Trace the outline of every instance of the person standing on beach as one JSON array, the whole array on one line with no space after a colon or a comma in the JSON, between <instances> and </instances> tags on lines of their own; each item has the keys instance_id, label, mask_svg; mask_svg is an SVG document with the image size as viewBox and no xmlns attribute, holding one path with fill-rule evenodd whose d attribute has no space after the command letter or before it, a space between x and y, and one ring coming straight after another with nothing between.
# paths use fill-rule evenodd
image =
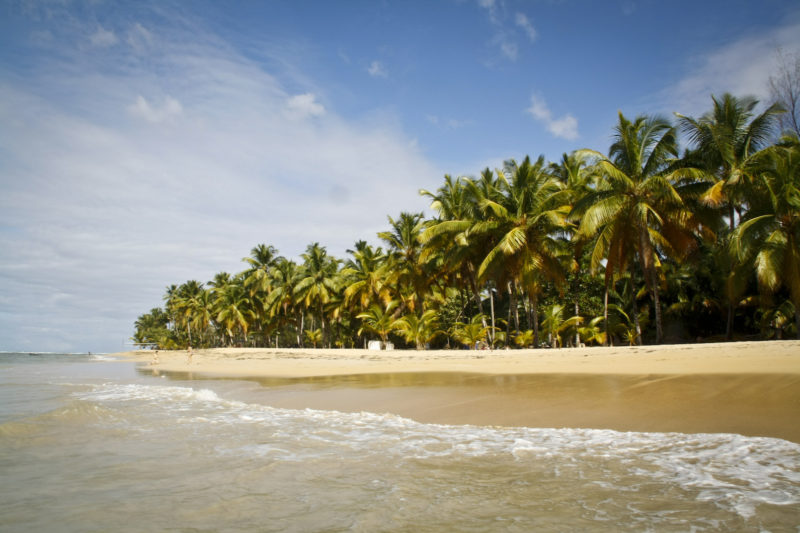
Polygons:
<instances>
[{"instance_id":1,"label":"person standing on beach","mask_svg":"<svg viewBox=\"0 0 800 533\"><path fill-rule=\"evenodd\" d=\"M159 359L158 350L155 350L154 353L153 357L151 361L151 366L154 366L159 364Z\"/></svg>"},{"instance_id":2,"label":"person standing on beach","mask_svg":"<svg viewBox=\"0 0 800 533\"><path fill-rule=\"evenodd\" d=\"M193 351L191 346L188 347L187 361L187 365L191 365L192 363L193 355Z\"/></svg>"}]
</instances>

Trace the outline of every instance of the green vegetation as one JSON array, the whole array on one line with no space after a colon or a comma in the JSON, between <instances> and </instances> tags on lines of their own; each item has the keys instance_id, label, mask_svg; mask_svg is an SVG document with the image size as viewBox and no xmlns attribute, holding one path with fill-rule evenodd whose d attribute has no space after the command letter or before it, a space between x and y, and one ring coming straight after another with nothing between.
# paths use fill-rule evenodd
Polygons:
<instances>
[{"instance_id":1,"label":"green vegetation","mask_svg":"<svg viewBox=\"0 0 800 533\"><path fill-rule=\"evenodd\" d=\"M358 241L345 260L331 257L320 243L309 244L300 264L280 256L275 248L261 244L252 249L247 269L237 274L219 273L207 284L192 280L168 287L164 305L138 317L134 341L156 343L162 348L227 346L364 346L371 335L402 347L549 346L652 343L743 338L800 337L800 143L793 133L778 139L777 122L782 110L776 104L755 115L756 101L727 94L712 100L712 110L698 119L678 115L675 124L662 117L639 116L632 120L620 113L608 154L582 148L549 165L543 158L506 162L503 169L486 169L476 177L446 177L437 191L419 191L430 200L435 216L403 212L377 235L385 248ZM681 154L681 133L688 143Z\"/></svg>"}]
</instances>

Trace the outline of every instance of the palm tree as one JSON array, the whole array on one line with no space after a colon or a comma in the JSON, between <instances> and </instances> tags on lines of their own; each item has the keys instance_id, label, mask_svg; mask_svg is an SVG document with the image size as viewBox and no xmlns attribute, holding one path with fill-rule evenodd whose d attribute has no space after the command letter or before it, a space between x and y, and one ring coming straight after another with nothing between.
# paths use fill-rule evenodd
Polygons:
<instances>
[{"instance_id":1,"label":"palm tree","mask_svg":"<svg viewBox=\"0 0 800 533\"><path fill-rule=\"evenodd\" d=\"M794 307L798 339L800 339L800 141L796 138L785 138L784 143L766 149L753 160L753 165L758 168L757 174L761 187L753 192L766 198L766 202L759 202L760 209L744 221L734 232L731 239L731 248L739 261L753 258L760 290L767 295L773 294L782 286L788 289Z\"/></svg>"},{"instance_id":2,"label":"palm tree","mask_svg":"<svg viewBox=\"0 0 800 533\"><path fill-rule=\"evenodd\" d=\"M589 193L575 205L574 211L582 214L580 225L580 237L586 239L596 236L590 264L594 270L605 261L606 283L605 309L608 304L607 292L616 274L626 271L633 259L637 258L654 306L656 326L656 343L660 343L663 337L658 270L660 263L660 251L676 257L687 253L694 248L695 242L692 230L695 223L674 186L673 181L685 173L684 168L667 173L669 161L677 154L676 131L664 118L639 116L632 122L619 113L619 122L615 128L614 142L610 148L608 157L590 150L581 150L584 154L596 156L603 178L595 191Z\"/></svg>"},{"instance_id":3,"label":"palm tree","mask_svg":"<svg viewBox=\"0 0 800 533\"><path fill-rule=\"evenodd\" d=\"M376 250L364 240L355 243L355 250L347 250L353 257L347 261L341 273L345 279L346 287L344 292L345 304L351 306L355 305L360 312L368 308L374 303L384 302L389 299L388 287L385 282L385 271L384 266L387 256L379 246Z\"/></svg>"},{"instance_id":4,"label":"palm tree","mask_svg":"<svg viewBox=\"0 0 800 533\"><path fill-rule=\"evenodd\" d=\"M476 315L467 323L457 322L450 335L458 342L466 346L470 349L474 349L476 345L485 340L489 332L489 328L483 324L484 321L482 316Z\"/></svg>"},{"instance_id":5,"label":"palm tree","mask_svg":"<svg viewBox=\"0 0 800 533\"><path fill-rule=\"evenodd\" d=\"M268 292L270 287L270 271L277 263L281 258L277 255L278 251L272 246L268 246L264 244L259 244L251 250L251 256L241 259L250 265L249 269L245 271L245 284L250 290L251 296L258 292Z\"/></svg>"},{"instance_id":6,"label":"palm tree","mask_svg":"<svg viewBox=\"0 0 800 533\"><path fill-rule=\"evenodd\" d=\"M250 321L255 318L255 314L251 307L251 302L248 292L244 287L242 283L231 283L222 290L217 299L217 315L216 320L224 326L232 345L234 342L234 334L237 329L242 331L245 343L247 342L247 338Z\"/></svg>"},{"instance_id":7,"label":"palm tree","mask_svg":"<svg viewBox=\"0 0 800 533\"><path fill-rule=\"evenodd\" d=\"M390 230L378 233L378 237L389 245L387 270L391 273L387 276L387 281L395 286L395 298L402 302L398 311L420 309L432 281L420 259L421 249L420 237L424 225L422 213L415 213L401 212L400 217L396 220L389 216Z\"/></svg>"},{"instance_id":8,"label":"palm tree","mask_svg":"<svg viewBox=\"0 0 800 533\"><path fill-rule=\"evenodd\" d=\"M393 317L392 313L398 302L395 299L387 304L385 308L377 304L373 304L368 310L362 313L358 314L356 318L362 320L362 326L358 331L358 335L362 335L363 332L370 331L380 336L382 344L382 349L385 349L388 341L388 335L400 325L397 319Z\"/></svg>"},{"instance_id":9,"label":"palm tree","mask_svg":"<svg viewBox=\"0 0 800 533\"><path fill-rule=\"evenodd\" d=\"M402 333L406 341L410 343L414 342L416 351L425 349L425 345L444 332L438 329L438 320L437 313L433 310L427 310L419 316L413 313L403 316L395 322L396 329Z\"/></svg>"},{"instance_id":10,"label":"palm tree","mask_svg":"<svg viewBox=\"0 0 800 533\"><path fill-rule=\"evenodd\" d=\"M686 156L688 160L706 172L710 185L701 199L706 205L722 209L726 214L731 232L735 231L737 219L741 219L743 212L748 203L748 193L753 180L749 170L752 166L752 159L773 137L777 117L783 110L778 104L774 104L758 115L753 116L758 101L750 97L738 98L726 93L720 98L712 97L713 109L698 119L677 114L681 128L693 146L693 151ZM737 303L736 291L738 286L733 277L736 273L738 265L729 260L729 278L726 284L727 307L726 338L732 339L734 311ZM722 239L723 248L728 239Z\"/></svg>"},{"instance_id":11,"label":"palm tree","mask_svg":"<svg viewBox=\"0 0 800 533\"><path fill-rule=\"evenodd\" d=\"M486 220L472 226L472 234L490 236L493 245L478 268L478 278L484 280L492 275L500 284L507 280L511 285L511 306L514 316L516 329L519 330L519 319L516 300L518 288L524 284L532 286L534 279L554 281L559 286L564 280L564 273L558 258L557 233L563 229L568 210L559 196L564 189L547 171L543 155L532 164L528 156L520 165L513 161L508 162L506 170L512 177L507 178L505 172L500 172L498 180L502 196L486 197L481 199L481 208L486 214ZM535 291L529 294L533 299L531 305L535 317L538 304ZM539 329L534 322L534 332Z\"/></svg>"},{"instance_id":12,"label":"palm tree","mask_svg":"<svg viewBox=\"0 0 800 533\"><path fill-rule=\"evenodd\" d=\"M569 328L574 328L582 322L582 317L578 316L573 316L565 320L563 316L566 306L562 304L555 304L547 308L542 321L542 325L551 340L551 348L562 347L561 334Z\"/></svg>"},{"instance_id":13,"label":"palm tree","mask_svg":"<svg viewBox=\"0 0 800 533\"><path fill-rule=\"evenodd\" d=\"M682 132L687 136L695 150L686 156L707 172L712 184L704 196L704 202L717 207L726 206L731 232L735 229L737 217L741 217L742 211L746 204L746 192L751 178L748 168L752 157L770 142L774 135L776 118L784 110L776 103L757 116L753 116L758 101L749 97L737 98L726 92L721 98L712 97L713 109L698 119L677 114Z\"/></svg>"},{"instance_id":14,"label":"palm tree","mask_svg":"<svg viewBox=\"0 0 800 533\"><path fill-rule=\"evenodd\" d=\"M297 304L296 287L301 278L300 270L295 262L284 258L280 257L271 271L272 283L272 289L265 299L263 305L272 317L281 317L284 322L295 321L295 334L297 346L302 346L303 310Z\"/></svg>"},{"instance_id":15,"label":"palm tree","mask_svg":"<svg viewBox=\"0 0 800 533\"><path fill-rule=\"evenodd\" d=\"M339 260L328 256L326 249L316 242L307 246L306 253L302 254L304 260L302 272L295 288L295 296L301 301L307 309L315 311L319 319L323 337L323 345L328 343L328 334L324 310L325 305L331 300L335 292L339 290L336 284L336 278Z\"/></svg>"},{"instance_id":16,"label":"palm tree","mask_svg":"<svg viewBox=\"0 0 800 533\"><path fill-rule=\"evenodd\" d=\"M470 230L478 221L481 216L479 206L480 189L477 185L477 181L466 178L453 180L451 176L445 175L445 183L435 194L425 190L420 190L421 195L430 197L432 201L430 207L437 211L437 218L428 222L419 240L424 244L420 259L424 262L436 257L436 263L440 263L439 276L451 275L466 289L471 291L478 313L483 315L483 302L481 296L481 288L477 276L477 268L486 253L485 246L470 234ZM484 179L490 179L491 171L486 169L483 174Z\"/></svg>"}]
</instances>

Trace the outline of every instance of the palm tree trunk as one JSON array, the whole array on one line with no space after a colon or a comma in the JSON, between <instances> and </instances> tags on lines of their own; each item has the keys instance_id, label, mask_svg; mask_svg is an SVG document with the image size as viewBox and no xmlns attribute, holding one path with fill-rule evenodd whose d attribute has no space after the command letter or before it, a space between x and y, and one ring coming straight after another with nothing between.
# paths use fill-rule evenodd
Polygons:
<instances>
[{"instance_id":1,"label":"palm tree trunk","mask_svg":"<svg viewBox=\"0 0 800 533\"><path fill-rule=\"evenodd\" d=\"M800 340L800 302L796 302L795 305L795 316L796 332L796 336L797 340Z\"/></svg>"},{"instance_id":2,"label":"palm tree trunk","mask_svg":"<svg viewBox=\"0 0 800 533\"><path fill-rule=\"evenodd\" d=\"M494 349L495 337L495 314L493 294L493 289L490 284L489 288L490 306L491 317L491 321L490 340L491 348ZM798 328L798 335L800 335L800 328ZM797 314L798 317L800 317L800 310Z\"/></svg>"},{"instance_id":3,"label":"palm tree trunk","mask_svg":"<svg viewBox=\"0 0 800 533\"><path fill-rule=\"evenodd\" d=\"M607 272L605 277L604 292L604 319L605 337L604 346L611 346L611 337L609 332L608 313L609 284L609 277Z\"/></svg>"},{"instance_id":4,"label":"palm tree trunk","mask_svg":"<svg viewBox=\"0 0 800 533\"><path fill-rule=\"evenodd\" d=\"M659 285L656 273L654 267L651 270L652 282L652 288L651 290L655 309L656 333L656 344L661 344L663 340L663 332L662 317L659 293Z\"/></svg>"},{"instance_id":5,"label":"palm tree trunk","mask_svg":"<svg viewBox=\"0 0 800 533\"><path fill-rule=\"evenodd\" d=\"M485 317L483 313L482 301L481 297L474 268L471 263L468 263L468 268L470 283L472 289L473 295L478 311L481 316L483 328L487 326Z\"/></svg>"},{"instance_id":6,"label":"palm tree trunk","mask_svg":"<svg viewBox=\"0 0 800 533\"><path fill-rule=\"evenodd\" d=\"M509 298L509 303L507 316L506 339L505 343L507 347L510 340L510 334L512 318L512 304L514 300L512 296L512 291L511 284L512 283L508 282L507 287Z\"/></svg>"},{"instance_id":7,"label":"palm tree trunk","mask_svg":"<svg viewBox=\"0 0 800 533\"><path fill-rule=\"evenodd\" d=\"M642 341L641 328L639 318L638 306L636 302L635 292L633 296L633 301L632 312L634 320L634 324L636 333L636 344L640 346L643 344Z\"/></svg>"},{"instance_id":8,"label":"palm tree trunk","mask_svg":"<svg viewBox=\"0 0 800 533\"><path fill-rule=\"evenodd\" d=\"M299 328L298 332L297 337L298 346L302 348L303 346L302 341L304 329L304 314L301 308L298 312L300 316L299 324Z\"/></svg>"},{"instance_id":9,"label":"palm tree trunk","mask_svg":"<svg viewBox=\"0 0 800 533\"><path fill-rule=\"evenodd\" d=\"M575 348L580 347L581 342L580 335L580 334L577 327L576 326L575 343ZM577 298L574 303L574 316L579 316L579 304Z\"/></svg>"},{"instance_id":10,"label":"palm tree trunk","mask_svg":"<svg viewBox=\"0 0 800 533\"><path fill-rule=\"evenodd\" d=\"M539 328L538 305L538 294L535 293L532 295L533 299L531 302L531 308L533 323L534 338L533 341L534 348L539 348Z\"/></svg>"},{"instance_id":11,"label":"palm tree trunk","mask_svg":"<svg viewBox=\"0 0 800 533\"><path fill-rule=\"evenodd\" d=\"M518 333L520 329L519 315L517 295L518 289L515 281L511 281L512 297L512 303L511 303L513 311L515 328Z\"/></svg>"}]
</instances>

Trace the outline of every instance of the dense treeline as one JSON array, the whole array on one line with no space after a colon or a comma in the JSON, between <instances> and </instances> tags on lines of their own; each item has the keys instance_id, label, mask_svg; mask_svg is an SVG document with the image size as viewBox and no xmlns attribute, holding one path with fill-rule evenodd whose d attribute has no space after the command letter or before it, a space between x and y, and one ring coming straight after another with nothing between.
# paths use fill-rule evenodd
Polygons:
<instances>
[{"instance_id":1,"label":"dense treeline","mask_svg":"<svg viewBox=\"0 0 800 533\"><path fill-rule=\"evenodd\" d=\"M379 236L381 247L358 241L344 260L330 256L319 243L309 244L300 263L280 256L275 248L262 244L252 249L244 271L232 275L223 271L206 284L193 280L167 288L164 305L138 317L134 341L167 348L227 346L290 346L361 347L373 337L405 347L516 346L676 342L715 339L800 337L800 143L794 131L778 138L779 104L757 113L755 100L727 95L712 99L713 109L698 119L677 115L674 123L658 116L619 117L608 153L580 149L551 164L540 158L506 162L503 169L486 169L477 177L447 177L436 191L419 191L430 200L435 217L426 220L421 213L400 213ZM679 137L688 145L679 153Z\"/></svg>"}]
</instances>

